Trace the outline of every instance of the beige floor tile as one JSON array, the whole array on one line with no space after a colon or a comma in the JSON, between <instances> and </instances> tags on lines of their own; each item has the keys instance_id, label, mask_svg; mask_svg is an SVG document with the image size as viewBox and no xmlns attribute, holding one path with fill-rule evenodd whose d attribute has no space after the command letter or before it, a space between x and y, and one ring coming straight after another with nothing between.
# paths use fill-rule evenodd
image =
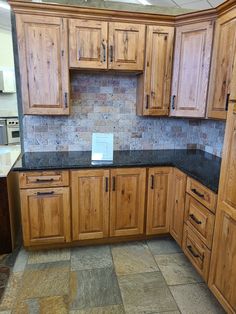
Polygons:
<instances>
[{"instance_id":1,"label":"beige floor tile","mask_svg":"<svg viewBox=\"0 0 236 314\"><path fill-rule=\"evenodd\" d=\"M45 314L67 314L68 312L68 297L57 296L53 296L53 297L44 298L40 299L39 303L40 307L40 313Z\"/></svg>"},{"instance_id":2,"label":"beige floor tile","mask_svg":"<svg viewBox=\"0 0 236 314\"><path fill-rule=\"evenodd\" d=\"M16 272L11 274L5 291L0 305L0 310L11 310L13 307L16 301L16 299L19 289L21 286L23 273L21 272Z\"/></svg>"},{"instance_id":3,"label":"beige floor tile","mask_svg":"<svg viewBox=\"0 0 236 314\"><path fill-rule=\"evenodd\" d=\"M203 282L203 280L198 274L187 258L185 256L183 253L176 253L178 254L159 255L155 256L156 261L168 285L186 284L189 283Z\"/></svg>"},{"instance_id":4,"label":"beige floor tile","mask_svg":"<svg viewBox=\"0 0 236 314\"><path fill-rule=\"evenodd\" d=\"M175 286L171 286L170 289L175 299L182 314L222 314L226 312L223 309L204 283L200 283L198 284L181 285Z\"/></svg>"},{"instance_id":5,"label":"beige floor tile","mask_svg":"<svg viewBox=\"0 0 236 314\"><path fill-rule=\"evenodd\" d=\"M70 260L70 249L57 249L53 250L47 250L41 251L29 252L28 263L29 264L45 263L52 262L62 261L66 261Z\"/></svg>"},{"instance_id":6,"label":"beige floor tile","mask_svg":"<svg viewBox=\"0 0 236 314\"><path fill-rule=\"evenodd\" d=\"M69 263L51 263L54 265L46 264L42 264L38 266L38 268L26 269L22 278L22 283L21 290L19 296L20 299L26 299L42 297L57 296L69 295L69 273L70 267Z\"/></svg>"},{"instance_id":7,"label":"beige floor tile","mask_svg":"<svg viewBox=\"0 0 236 314\"><path fill-rule=\"evenodd\" d=\"M18 254L13 268L13 272L20 272L24 271L25 268L27 263L28 257L28 252L23 248L22 247Z\"/></svg>"},{"instance_id":8,"label":"beige floor tile","mask_svg":"<svg viewBox=\"0 0 236 314\"><path fill-rule=\"evenodd\" d=\"M147 241L148 246L151 251L154 255L162 255L178 253L182 252L181 248L178 245L175 240L174 240L170 237L163 237L165 238L160 238Z\"/></svg>"},{"instance_id":9,"label":"beige floor tile","mask_svg":"<svg viewBox=\"0 0 236 314\"><path fill-rule=\"evenodd\" d=\"M169 290L161 273L159 272L147 272L147 273L127 275L118 277L118 279L121 291L124 306L126 314L132 314L137 313L137 314L165 312L169 312L178 310L177 306Z\"/></svg>"},{"instance_id":10,"label":"beige floor tile","mask_svg":"<svg viewBox=\"0 0 236 314\"><path fill-rule=\"evenodd\" d=\"M110 305L112 306L100 307L93 308L82 310L73 310L68 313L71 314L125 314L124 309L122 305Z\"/></svg>"},{"instance_id":11,"label":"beige floor tile","mask_svg":"<svg viewBox=\"0 0 236 314\"><path fill-rule=\"evenodd\" d=\"M154 259L147 246L147 245L142 242L138 243L137 242L133 243L117 245L112 246L112 252L115 269L117 275L121 275L139 273L158 271L159 270Z\"/></svg>"}]
</instances>

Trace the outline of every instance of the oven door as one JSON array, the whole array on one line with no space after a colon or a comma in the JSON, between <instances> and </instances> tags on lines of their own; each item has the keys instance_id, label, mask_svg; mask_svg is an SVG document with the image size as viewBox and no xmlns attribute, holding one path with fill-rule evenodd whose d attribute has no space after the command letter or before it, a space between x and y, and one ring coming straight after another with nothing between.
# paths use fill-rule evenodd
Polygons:
<instances>
[{"instance_id":1,"label":"oven door","mask_svg":"<svg viewBox=\"0 0 236 314\"><path fill-rule=\"evenodd\" d=\"M20 143L20 135L19 128L17 125L16 127L14 126L9 127L8 125L8 133L7 131L8 137L8 144L15 144Z\"/></svg>"},{"instance_id":2,"label":"oven door","mask_svg":"<svg viewBox=\"0 0 236 314\"><path fill-rule=\"evenodd\" d=\"M6 145L8 144L7 129L6 120L0 120L0 145Z\"/></svg>"}]
</instances>

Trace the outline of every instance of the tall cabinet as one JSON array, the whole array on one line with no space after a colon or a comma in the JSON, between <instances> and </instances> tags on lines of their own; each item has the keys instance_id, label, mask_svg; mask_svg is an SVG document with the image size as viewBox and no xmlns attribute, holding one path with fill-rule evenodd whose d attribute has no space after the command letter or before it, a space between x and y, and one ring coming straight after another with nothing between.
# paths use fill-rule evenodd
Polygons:
<instances>
[{"instance_id":1,"label":"tall cabinet","mask_svg":"<svg viewBox=\"0 0 236 314\"><path fill-rule=\"evenodd\" d=\"M236 99L233 101L229 102L229 110L227 120L226 132L223 153L220 181L220 185L216 218L215 230L213 242L213 248L211 262L209 281L210 288L215 295L220 301L228 313L236 313L236 267L235 269L236 261Z\"/></svg>"}]
</instances>

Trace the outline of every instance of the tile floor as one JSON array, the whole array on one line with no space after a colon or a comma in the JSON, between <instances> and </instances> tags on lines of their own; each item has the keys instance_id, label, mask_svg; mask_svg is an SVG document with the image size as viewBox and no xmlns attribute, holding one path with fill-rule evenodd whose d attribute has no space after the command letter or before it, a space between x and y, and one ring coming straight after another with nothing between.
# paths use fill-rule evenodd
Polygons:
<instances>
[{"instance_id":1,"label":"tile floor","mask_svg":"<svg viewBox=\"0 0 236 314\"><path fill-rule=\"evenodd\" d=\"M0 314L119 314L123 313L132 314L153 314L157 313L174 314L180 313L187 314L212 314L225 313L219 304L173 240L170 237L142 242L135 242L122 244L33 252L26 252L23 248L19 252L0 305Z\"/></svg>"}]
</instances>

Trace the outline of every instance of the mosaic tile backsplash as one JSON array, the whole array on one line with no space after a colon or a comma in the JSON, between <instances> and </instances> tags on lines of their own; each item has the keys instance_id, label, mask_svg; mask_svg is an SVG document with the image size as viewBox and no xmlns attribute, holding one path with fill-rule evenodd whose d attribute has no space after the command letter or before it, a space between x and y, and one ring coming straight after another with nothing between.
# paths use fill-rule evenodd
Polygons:
<instances>
[{"instance_id":1,"label":"mosaic tile backsplash","mask_svg":"<svg viewBox=\"0 0 236 314\"><path fill-rule=\"evenodd\" d=\"M72 151L91 150L91 141L93 132L114 132L114 150L161 149L166 149L199 148L221 157L224 135L225 123L220 121L213 121L190 119L160 118L140 117L136 115L136 99L137 77L134 75L100 74L83 74L79 72L71 72L71 99L72 107L70 117L40 116L23 116L23 141L24 151L30 152L41 151L61 151L70 150Z\"/></svg>"}]
</instances>

